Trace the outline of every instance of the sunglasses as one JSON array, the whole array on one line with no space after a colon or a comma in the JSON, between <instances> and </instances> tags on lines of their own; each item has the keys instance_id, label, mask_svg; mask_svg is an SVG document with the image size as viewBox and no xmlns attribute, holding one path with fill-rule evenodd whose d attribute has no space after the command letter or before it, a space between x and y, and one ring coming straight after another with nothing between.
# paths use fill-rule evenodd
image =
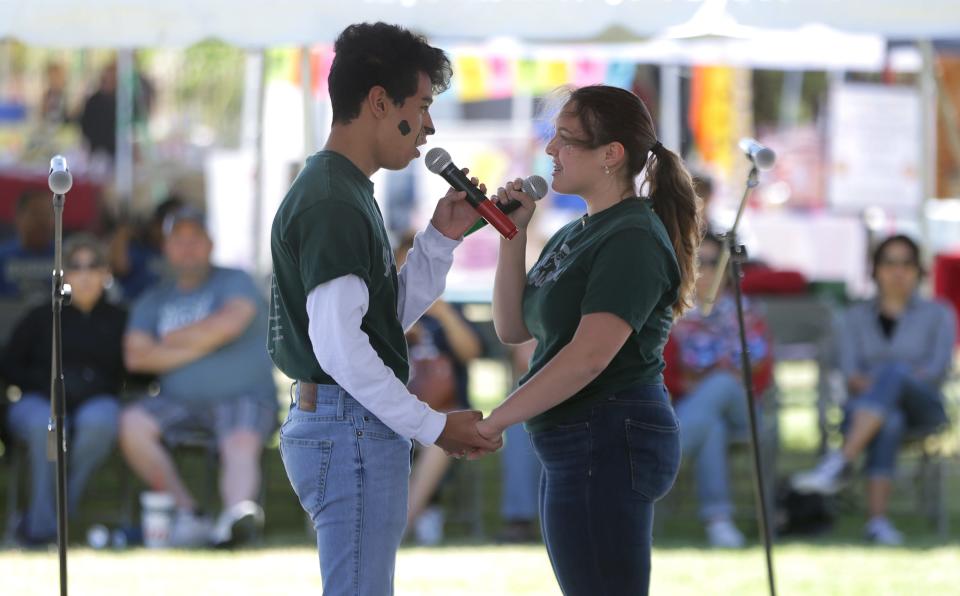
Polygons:
<instances>
[{"instance_id":1,"label":"sunglasses","mask_svg":"<svg viewBox=\"0 0 960 596\"><path fill-rule=\"evenodd\" d=\"M918 263L913 259L893 259L883 258L878 261L878 265L886 267L909 267L911 268L918 267Z\"/></svg>"},{"instance_id":2,"label":"sunglasses","mask_svg":"<svg viewBox=\"0 0 960 596\"><path fill-rule=\"evenodd\" d=\"M89 262L69 262L67 265L67 270L72 271L91 271L96 270L101 268L105 265L98 261L93 261Z\"/></svg>"}]
</instances>

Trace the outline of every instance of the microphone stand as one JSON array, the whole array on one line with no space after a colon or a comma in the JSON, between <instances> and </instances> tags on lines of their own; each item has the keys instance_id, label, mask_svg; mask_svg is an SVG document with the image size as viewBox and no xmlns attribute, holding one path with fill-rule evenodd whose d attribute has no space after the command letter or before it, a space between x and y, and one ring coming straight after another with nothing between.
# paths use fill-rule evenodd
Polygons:
<instances>
[{"instance_id":1,"label":"microphone stand","mask_svg":"<svg viewBox=\"0 0 960 596\"><path fill-rule=\"evenodd\" d=\"M750 358L746 335L741 285L742 271L742 264L746 257L745 247L738 242L736 233L750 193L759 183L757 163L753 163L746 184L735 221L730 231L723 236L724 247L719 259L714 286L708 294L711 298L705 302L703 310L705 316L709 314L717 298L725 276L726 266L729 260L736 308L740 342L742 379L745 392L751 437L750 446L754 461L755 497L758 504L757 513L758 524L765 551L767 574L770 596L776 595L772 553L772 542L759 444Z\"/></svg>"},{"instance_id":2,"label":"microphone stand","mask_svg":"<svg viewBox=\"0 0 960 596\"><path fill-rule=\"evenodd\" d=\"M52 286L52 308L53 318L51 384L51 415L48 425L48 458L52 460L55 454L57 473L57 538L58 546L61 596L67 596L67 546L68 534L67 491L66 487L67 445L65 429L65 389L63 372L61 316L62 306L70 303L71 291L69 284L65 284L62 266L62 218L65 199L65 195L54 192L53 205L55 224L54 236L55 252Z\"/></svg>"}]
</instances>

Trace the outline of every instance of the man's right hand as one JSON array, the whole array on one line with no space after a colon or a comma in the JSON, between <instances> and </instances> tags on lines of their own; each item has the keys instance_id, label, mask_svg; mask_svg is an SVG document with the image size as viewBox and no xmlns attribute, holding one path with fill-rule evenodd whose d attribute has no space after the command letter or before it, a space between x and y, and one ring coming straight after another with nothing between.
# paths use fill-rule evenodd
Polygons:
<instances>
[{"instance_id":1,"label":"man's right hand","mask_svg":"<svg viewBox=\"0 0 960 596\"><path fill-rule=\"evenodd\" d=\"M476 425L483 417L481 412L472 410L449 412L446 416L446 424L436 443L449 455L460 456L478 451L488 453L498 450L502 445L502 440L492 441L483 437L477 430Z\"/></svg>"}]
</instances>

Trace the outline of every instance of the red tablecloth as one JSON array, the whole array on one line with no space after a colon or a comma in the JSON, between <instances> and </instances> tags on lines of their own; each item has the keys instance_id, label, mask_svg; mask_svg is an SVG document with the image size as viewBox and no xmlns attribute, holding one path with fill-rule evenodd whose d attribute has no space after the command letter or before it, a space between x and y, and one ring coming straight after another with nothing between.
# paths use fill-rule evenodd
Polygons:
<instances>
[{"instance_id":1,"label":"red tablecloth","mask_svg":"<svg viewBox=\"0 0 960 596\"><path fill-rule=\"evenodd\" d=\"M960 251L951 253L940 254L935 257L933 271L934 295L952 303L956 313L960 314ZM960 329L958 329L957 342L960 346Z\"/></svg>"},{"instance_id":2,"label":"red tablecloth","mask_svg":"<svg viewBox=\"0 0 960 596\"><path fill-rule=\"evenodd\" d=\"M86 229L91 231L96 226L100 211L100 198L101 188L99 184L74 175L74 182L71 190L67 195L64 209L63 222L65 231L70 231ZM23 169L0 170L0 223L12 224L14 220L17 200L24 191L33 188L37 188L49 191L46 171Z\"/></svg>"}]
</instances>

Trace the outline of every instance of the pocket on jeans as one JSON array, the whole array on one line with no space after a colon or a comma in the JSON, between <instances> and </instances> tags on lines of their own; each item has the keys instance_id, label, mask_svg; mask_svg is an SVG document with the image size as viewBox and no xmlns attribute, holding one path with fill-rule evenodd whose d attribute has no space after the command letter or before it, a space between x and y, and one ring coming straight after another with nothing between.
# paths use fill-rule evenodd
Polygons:
<instances>
[{"instance_id":1,"label":"pocket on jeans","mask_svg":"<svg viewBox=\"0 0 960 596\"><path fill-rule=\"evenodd\" d=\"M312 518L323 508L327 474L330 464L333 441L286 437L281 434L280 445L281 456L289 481L303 508Z\"/></svg>"},{"instance_id":2,"label":"pocket on jeans","mask_svg":"<svg viewBox=\"0 0 960 596\"><path fill-rule=\"evenodd\" d=\"M372 416L367 415L363 417L363 422L361 428L362 432L361 437L365 437L370 439L391 440L398 440L404 438L384 423Z\"/></svg>"},{"instance_id":3,"label":"pocket on jeans","mask_svg":"<svg viewBox=\"0 0 960 596\"><path fill-rule=\"evenodd\" d=\"M633 490L649 501L656 501L666 495L672 487L680 467L681 451L677 418L669 405L657 403L644 404L643 415L625 420L625 430L631 469L631 483Z\"/></svg>"}]
</instances>

